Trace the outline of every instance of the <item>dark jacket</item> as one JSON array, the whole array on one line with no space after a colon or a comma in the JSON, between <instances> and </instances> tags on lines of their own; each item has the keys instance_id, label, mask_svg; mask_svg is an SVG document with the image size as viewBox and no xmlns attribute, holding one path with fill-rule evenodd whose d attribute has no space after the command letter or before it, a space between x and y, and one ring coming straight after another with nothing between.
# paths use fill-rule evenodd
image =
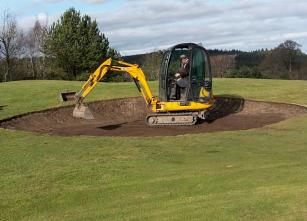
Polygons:
<instances>
[{"instance_id":1,"label":"dark jacket","mask_svg":"<svg viewBox=\"0 0 307 221\"><path fill-rule=\"evenodd\" d=\"M179 68L178 72L182 78L187 77L188 76L190 71L190 66L188 62L186 65Z\"/></svg>"}]
</instances>

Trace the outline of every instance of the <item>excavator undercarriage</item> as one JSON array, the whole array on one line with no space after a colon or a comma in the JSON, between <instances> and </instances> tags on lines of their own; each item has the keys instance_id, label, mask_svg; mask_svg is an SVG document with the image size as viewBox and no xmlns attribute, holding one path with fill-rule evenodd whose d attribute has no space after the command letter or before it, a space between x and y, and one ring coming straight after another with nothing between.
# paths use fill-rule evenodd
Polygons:
<instances>
[{"instance_id":1,"label":"excavator undercarriage","mask_svg":"<svg viewBox=\"0 0 307 221\"><path fill-rule=\"evenodd\" d=\"M188 112L168 113L158 113L147 115L146 120L147 125L152 126L187 126L196 124L199 119L204 120L205 120L207 115L208 111L204 110L206 111L192 112Z\"/></svg>"}]
</instances>

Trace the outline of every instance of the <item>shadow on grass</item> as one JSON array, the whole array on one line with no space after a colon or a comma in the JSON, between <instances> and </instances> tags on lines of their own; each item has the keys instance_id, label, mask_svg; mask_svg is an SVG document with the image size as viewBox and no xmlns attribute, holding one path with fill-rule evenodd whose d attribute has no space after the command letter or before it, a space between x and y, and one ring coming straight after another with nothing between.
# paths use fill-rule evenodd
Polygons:
<instances>
[{"instance_id":1,"label":"shadow on grass","mask_svg":"<svg viewBox=\"0 0 307 221\"><path fill-rule=\"evenodd\" d=\"M6 107L8 106L6 105L2 105L1 107L0 105L0 110L2 110Z\"/></svg>"}]
</instances>

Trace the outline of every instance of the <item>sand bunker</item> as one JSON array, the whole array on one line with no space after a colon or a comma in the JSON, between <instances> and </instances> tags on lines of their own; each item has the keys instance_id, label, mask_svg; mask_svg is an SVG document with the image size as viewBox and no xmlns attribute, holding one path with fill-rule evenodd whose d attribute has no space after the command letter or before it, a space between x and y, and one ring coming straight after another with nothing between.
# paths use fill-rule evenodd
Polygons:
<instances>
[{"instance_id":1,"label":"sand bunker","mask_svg":"<svg viewBox=\"0 0 307 221\"><path fill-rule=\"evenodd\" d=\"M87 135L98 136L166 136L221 131L243 130L262 127L266 125L276 123L285 119L307 113L307 108L297 105L247 100L239 97L231 96L219 96L216 100L216 107L212 112L209 119L192 126L182 126L176 127L172 126L164 127L148 127L144 120L147 113L147 109L142 98L140 97L106 100L89 103L89 106L96 120L89 120L77 119L72 116L73 106L69 106L44 110L16 116L0 121L0 127L4 128L65 136Z\"/></svg>"}]
</instances>

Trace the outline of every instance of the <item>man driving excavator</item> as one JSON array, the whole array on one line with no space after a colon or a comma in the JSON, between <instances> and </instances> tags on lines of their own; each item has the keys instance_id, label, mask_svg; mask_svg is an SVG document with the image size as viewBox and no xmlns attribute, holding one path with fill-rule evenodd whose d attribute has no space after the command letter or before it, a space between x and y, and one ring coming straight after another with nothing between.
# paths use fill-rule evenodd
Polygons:
<instances>
[{"instance_id":1,"label":"man driving excavator","mask_svg":"<svg viewBox=\"0 0 307 221\"><path fill-rule=\"evenodd\" d=\"M191 43L182 43L165 50L161 63L159 74L159 97L154 96L146 79L145 74L137 64L131 64L124 61L117 61L110 58L101 63L99 67L90 75L88 79L83 85L80 91L75 94L76 101L76 105L73 112L74 117L86 119L93 119L94 117L90 112L88 107L84 103L85 98L105 75L115 72L118 73L127 73L132 77L150 112L149 112L144 121L150 126L174 126L193 125L197 123L199 119L206 119L209 111L215 101L212 94L212 75L210 72L210 61L206 52L205 48L199 45ZM173 95L176 99L170 101L170 93L173 89ZM187 100L187 95L189 91L189 102L182 102ZM179 62L178 59L178 53L181 54ZM189 53L189 57L187 57L186 53ZM178 89L176 94L176 87ZM142 107L137 106L138 109Z\"/></svg>"},{"instance_id":2,"label":"man driving excavator","mask_svg":"<svg viewBox=\"0 0 307 221\"><path fill-rule=\"evenodd\" d=\"M185 54L182 54L180 57L180 67L175 75L175 81L173 86L171 90L171 100L176 100L178 99L182 100L186 100L186 91L189 84L189 80L188 78L190 70L189 59ZM180 98L177 97L176 95L177 93L180 94Z\"/></svg>"}]
</instances>

